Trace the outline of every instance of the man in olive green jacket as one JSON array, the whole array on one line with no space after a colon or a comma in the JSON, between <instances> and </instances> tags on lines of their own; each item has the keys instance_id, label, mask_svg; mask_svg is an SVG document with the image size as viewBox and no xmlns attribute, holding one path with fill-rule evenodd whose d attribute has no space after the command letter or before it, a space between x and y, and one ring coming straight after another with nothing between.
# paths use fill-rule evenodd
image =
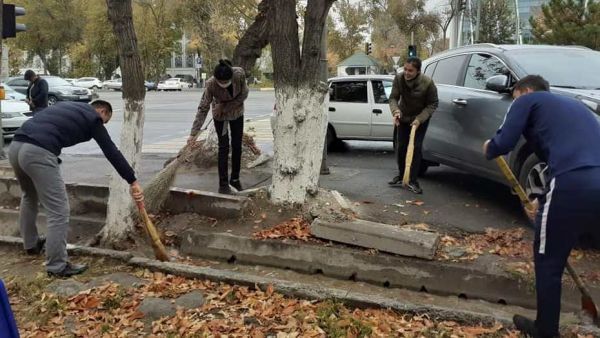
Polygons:
<instances>
[{"instance_id":1,"label":"man in olive green jacket","mask_svg":"<svg viewBox=\"0 0 600 338\"><path fill-rule=\"evenodd\" d=\"M438 106L437 89L432 79L421 73L421 59L414 57L409 57L404 65L404 71L395 77L391 94L389 100L390 109L394 120L394 138L396 142L396 152L399 174L390 181L390 185L401 185L404 174L405 162L411 127L416 125L418 128L415 135L413 160L410 171L410 182L407 188L416 194L421 194L422 190L417 180L422 158L422 145L429 122L431 116Z\"/></svg>"}]
</instances>

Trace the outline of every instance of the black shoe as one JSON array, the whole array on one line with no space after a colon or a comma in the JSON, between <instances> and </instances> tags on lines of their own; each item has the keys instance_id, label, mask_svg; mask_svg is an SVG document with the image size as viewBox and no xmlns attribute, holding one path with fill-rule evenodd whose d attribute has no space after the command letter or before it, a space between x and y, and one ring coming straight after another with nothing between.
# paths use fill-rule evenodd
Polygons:
<instances>
[{"instance_id":1,"label":"black shoe","mask_svg":"<svg viewBox=\"0 0 600 338\"><path fill-rule=\"evenodd\" d=\"M67 278L76 275L80 274L84 272L88 269L88 265L73 264L69 262L67 262L67 264L63 270L59 272L52 272L48 271L48 276L51 277Z\"/></svg>"},{"instance_id":2,"label":"black shoe","mask_svg":"<svg viewBox=\"0 0 600 338\"><path fill-rule=\"evenodd\" d=\"M26 249L26 253L29 255L39 255L44 249L45 244L46 240L44 237L39 237L35 247L28 249Z\"/></svg>"},{"instance_id":3,"label":"black shoe","mask_svg":"<svg viewBox=\"0 0 600 338\"><path fill-rule=\"evenodd\" d=\"M243 189L241 185L241 183L239 179L231 179L229 184L233 187L238 191L242 191Z\"/></svg>"},{"instance_id":4,"label":"black shoe","mask_svg":"<svg viewBox=\"0 0 600 338\"><path fill-rule=\"evenodd\" d=\"M392 180L387 183L390 185L398 185L402 183L402 175L397 175L399 176L395 176Z\"/></svg>"},{"instance_id":5,"label":"black shoe","mask_svg":"<svg viewBox=\"0 0 600 338\"><path fill-rule=\"evenodd\" d=\"M227 186L219 186L218 193L223 194L225 194L232 195L233 193L229 185L225 185Z\"/></svg>"},{"instance_id":6,"label":"black shoe","mask_svg":"<svg viewBox=\"0 0 600 338\"><path fill-rule=\"evenodd\" d=\"M513 322L517 330L518 330L522 333L534 338L550 338L559 337L559 335L543 335L539 333L534 320L528 318L520 315L513 315Z\"/></svg>"},{"instance_id":7,"label":"black shoe","mask_svg":"<svg viewBox=\"0 0 600 338\"><path fill-rule=\"evenodd\" d=\"M410 182L406 187L408 190L416 194L422 194L423 192L418 182L416 181L412 182Z\"/></svg>"}]
</instances>

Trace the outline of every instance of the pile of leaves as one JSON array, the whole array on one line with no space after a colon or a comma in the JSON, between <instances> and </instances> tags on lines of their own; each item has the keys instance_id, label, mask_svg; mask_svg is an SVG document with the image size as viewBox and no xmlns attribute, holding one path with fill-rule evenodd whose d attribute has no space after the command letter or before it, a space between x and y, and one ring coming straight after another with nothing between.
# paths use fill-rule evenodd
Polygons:
<instances>
[{"instance_id":1,"label":"pile of leaves","mask_svg":"<svg viewBox=\"0 0 600 338\"><path fill-rule=\"evenodd\" d=\"M307 242L311 239L315 240L310 232L310 224L305 220L301 218L293 218L283 222L271 228L263 230L253 233L253 238L262 240L267 239L290 239L299 240Z\"/></svg>"},{"instance_id":2,"label":"pile of leaves","mask_svg":"<svg viewBox=\"0 0 600 338\"><path fill-rule=\"evenodd\" d=\"M507 331L500 324L490 327L476 326L464 326L452 321L437 321L425 315L409 315L390 310L374 309L352 309L334 301L316 301L288 298L274 291L272 286L252 289L207 281L190 279L146 271L140 275L150 283L137 289L125 289L111 283L81 293L66 300L47 293L26 295L33 300L26 306L40 315L24 323L21 311L15 311L23 337L59 337L71 335L78 337L193 337L197 336L218 337L345 337L473 337L478 336L517 337L516 333ZM149 325L144 323L143 314L138 311L138 307L145 297L174 298L193 290L200 290L205 296L205 304L200 308L188 310L179 309L175 315L157 320ZM11 294L11 298L20 298L25 296Z\"/></svg>"},{"instance_id":3,"label":"pile of leaves","mask_svg":"<svg viewBox=\"0 0 600 338\"><path fill-rule=\"evenodd\" d=\"M440 249L437 256L439 260L452 260L456 261L473 260L477 259L481 254L494 254L503 257L524 259L531 260L533 255L532 248L532 242L524 238L525 230L521 228L508 230L500 230L491 228L487 228L484 234L473 234L462 238L458 238L446 235L441 238ZM463 255L453 255L450 253L462 250Z\"/></svg>"}]
</instances>

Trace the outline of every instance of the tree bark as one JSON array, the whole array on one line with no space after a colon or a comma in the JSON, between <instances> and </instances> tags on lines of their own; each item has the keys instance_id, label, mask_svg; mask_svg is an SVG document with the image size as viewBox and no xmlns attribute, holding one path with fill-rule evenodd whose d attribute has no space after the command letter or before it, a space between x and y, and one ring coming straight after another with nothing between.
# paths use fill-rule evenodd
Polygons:
<instances>
[{"instance_id":1,"label":"tree bark","mask_svg":"<svg viewBox=\"0 0 600 338\"><path fill-rule=\"evenodd\" d=\"M259 11L254 21L244 34L235 49L232 61L233 64L244 69L247 75L249 75L256 62L256 59L260 57L262 52L263 48L267 46L269 42L269 14L273 4L273 0L263 0L258 7Z\"/></svg>"},{"instance_id":2,"label":"tree bark","mask_svg":"<svg viewBox=\"0 0 600 338\"><path fill-rule=\"evenodd\" d=\"M319 63L321 57L320 44L328 13L334 0L309 0L306 7L304 35L301 52L296 19L296 1L282 0L274 0L271 16L271 36L270 40L272 47L275 89L277 109L274 133L274 169L271 190L271 200L275 203L303 204L308 196L316 194L318 190L318 182L327 125L327 85L320 80Z\"/></svg>"},{"instance_id":3,"label":"tree bark","mask_svg":"<svg viewBox=\"0 0 600 338\"><path fill-rule=\"evenodd\" d=\"M144 74L137 44L137 40L132 17L132 7L131 0L107 0L108 16L116 36L123 81L124 117L120 143L120 150L135 170L141 159L142 142L144 118L144 100L145 96L144 79ZM114 244L127 238L133 230L134 223L131 215L132 201L129 195L129 185L115 173L110 178L110 193L109 197L106 224L101 233L101 243L106 244Z\"/></svg>"}]
</instances>

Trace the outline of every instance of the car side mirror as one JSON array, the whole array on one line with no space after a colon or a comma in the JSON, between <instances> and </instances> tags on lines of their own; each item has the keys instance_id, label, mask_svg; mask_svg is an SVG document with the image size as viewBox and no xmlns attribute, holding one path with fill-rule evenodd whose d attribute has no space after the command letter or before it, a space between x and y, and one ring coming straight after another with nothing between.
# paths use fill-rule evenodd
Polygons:
<instances>
[{"instance_id":1,"label":"car side mirror","mask_svg":"<svg viewBox=\"0 0 600 338\"><path fill-rule=\"evenodd\" d=\"M500 93L509 93L510 91L508 80L509 80L507 75L496 75L491 77L486 80L486 89Z\"/></svg>"}]
</instances>

